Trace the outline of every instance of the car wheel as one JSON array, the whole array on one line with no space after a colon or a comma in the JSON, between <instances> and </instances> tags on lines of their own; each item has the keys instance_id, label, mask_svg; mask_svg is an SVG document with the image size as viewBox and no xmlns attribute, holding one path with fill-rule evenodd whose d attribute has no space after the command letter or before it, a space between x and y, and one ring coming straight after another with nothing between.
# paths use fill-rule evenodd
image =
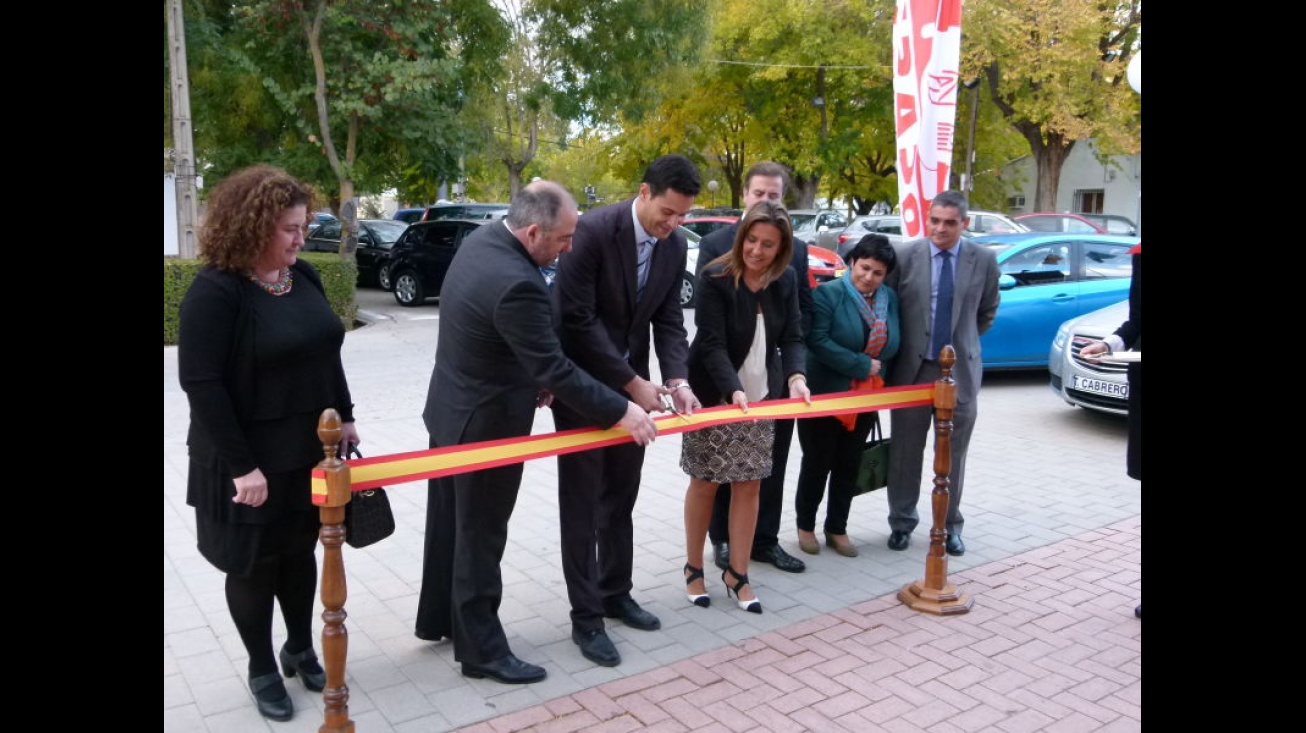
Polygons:
<instances>
[{"instance_id":1,"label":"car wheel","mask_svg":"<svg viewBox=\"0 0 1306 733\"><path fill-rule=\"evenodd\" d=\"M421 305L424 301L424 291L420 276L413 270L404 270L394 277L393 289L394 297L399 304L406 307L415 307Z\"/></svg>"},{"instance_id":2,"label":"car wheel","mask_svg":"<svg viewBox=\"0 0 1306 733\"><path fill-rule=\"evenodd\" d=\"M682 275L682 282L680 294L680 303L682 307L694 307L696 298L696 284L694 276L687 272Z\"/></svg>"},{"instance_id":3,"label":"car wheel","mask_svg":"<svg viewBox=\"0 0 1306 733\"><path fill-rule=\"evenodd\" d=\"M385 291L392 291L394 287L391 276L390 263L384 263L378 267L377 274L377 283L379 287Z\"/></svg>"}]
</instances>

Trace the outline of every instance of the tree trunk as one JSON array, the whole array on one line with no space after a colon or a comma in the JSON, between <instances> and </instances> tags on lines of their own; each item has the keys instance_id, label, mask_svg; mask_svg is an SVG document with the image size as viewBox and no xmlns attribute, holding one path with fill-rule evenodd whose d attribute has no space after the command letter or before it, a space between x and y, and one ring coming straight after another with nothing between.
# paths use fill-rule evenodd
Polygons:
<instances>
[{"instance_id":1,"label":"tree trunk","mask_svg":"<svg viewBox=\"0 0 1306 733\"><path fill-rule=\"evenodd\" d=\"M1032 211L1039 212L1057 211L1056 204L1058 197L1059 179L1062 168L1076 142L1054 133L1048 135L1045 142L1041 129L1029 123L1017 123L1016 127L1024 136L1029 143L1036 166L1037 174L1034 205Z\"/></svg>"}]
</instances>

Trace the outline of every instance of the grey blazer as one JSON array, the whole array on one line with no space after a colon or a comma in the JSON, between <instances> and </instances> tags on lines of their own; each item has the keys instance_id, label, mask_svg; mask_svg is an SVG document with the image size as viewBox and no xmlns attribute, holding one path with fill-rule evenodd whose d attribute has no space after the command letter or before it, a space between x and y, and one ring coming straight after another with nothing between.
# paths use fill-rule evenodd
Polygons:
<instances>
[{"instance_id":1,"label":"grey blazer","mask_svg":"<svg viewBox=\"0 0 1306 733\"><path fill-rule=\"evenodd\" d=\"M998 282L999 268L993 251L962 238L953 250L956 254L951 344L956 351L957 359L953 375L957 383L959 403L974 400L982 380L980 337L993 323L1000 300ZM928 358L932 337L931 300L931 270L932 242L927 238L918 238L895 246L898 264L884 281L898 293L900 305L901 346L887 379L889 385L915 384L922 362Z\"/></svg>"}]
</instances>

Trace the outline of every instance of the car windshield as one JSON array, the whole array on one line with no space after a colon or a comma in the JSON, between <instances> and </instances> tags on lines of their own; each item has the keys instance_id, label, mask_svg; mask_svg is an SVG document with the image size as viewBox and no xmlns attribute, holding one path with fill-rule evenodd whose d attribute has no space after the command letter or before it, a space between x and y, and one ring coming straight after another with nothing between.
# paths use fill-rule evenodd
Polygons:
<instances>
[{"instance_id":1,"label":"car windshield","mask_svg":"<svg viewBox=\"0 0 1306 733\"><path fill-rule=\"evenodd\" d=\"M815 220L815 214L803 214L791 213L790 215L792 226L795 231L807 229Z\"/></svg>"},{"instance_id":2,"label":"car windshield","mask_svg":"<svg viewBox=\"0 0 1306 733\"><path fill-rule=\"evenodd\" d=\"M399 220L377 220L370 223L369 226L375 236L381 240L375 244L385 249L391 248L408 226L406 222Z\"/></svg>"}]
</instances>

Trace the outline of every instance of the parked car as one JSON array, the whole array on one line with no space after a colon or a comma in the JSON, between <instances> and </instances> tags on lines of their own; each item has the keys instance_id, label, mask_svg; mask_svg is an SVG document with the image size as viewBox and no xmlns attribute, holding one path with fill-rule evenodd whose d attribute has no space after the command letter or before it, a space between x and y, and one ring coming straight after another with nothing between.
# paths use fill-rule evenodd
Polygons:
<instances>
[{"instance_id":1,"label":"parked car","mask_svg":"<svg viewBox=\"0 0 1306 733\"><path fill-rule=\"evenodd\" d=\"M808 243L808 276L809 286L814 288L821 284L845 276L848 267L844 261L834 250Z\"/></svg>"},{"instance_id":2,"label":"parked car","mask_svg":"<svg viewBox=\"0 0 1306 733\"><path fill-rule=\"evenodd\" d=\"M900 215L858 215L838 237L838 252L843 258L868 233L884 234L892 244L897 245L904 240ZM969 226L963 232L963 237L970 238L991 233L1017 233L1030 231L1029 229L1006 215L996 212L977 210L970 210L969 215Z\"/></svg>"},{"instance_id":3,"label":"parked car","mask_svg":"<svg viewBox=\"0 0 1306 733\"><path fill-rule=\"evenodd\" d=\"M687 251L686 270L682 275L682 282L680 298L681 307L694 307L696 303L696 279L697 265L701 236L682 225L679 229L680 233L684 235L687 241Z\"/></svg>"},{"instance_id":4,"label":"parked car","mask_svg":"<svg viewBox=\"0 0 1306 733\"><path fill-rule=\"evenodd\" d=\"M438 204L427 208L421 221L432 221L450 219L479 220L497 220L505 217L510 205L506 203L451 203L447 204Z\"/></svg>"},{"instance_id":5,"label":"parked car","mask_svg":"<svg viewBox=\"0 0 1306 733\"><path fill-rule=\"evenodd\" d=\"M391 251L390 269L395 300L402 306L413 307L421 305L429 298L438 298L453 256L465 238L489 220L439 220L418 222L409 225Z\"/></svg>"},{"instance_id":6,"label":"parked car","mask_svg":"<svg viewBox=\"0 0 1306 733\"><path fill-rule=\"evenodd\" d=\"M358 243L355 254L358 271L357 285L361 287L375 285L386 290L390 289L389 266L391 249L409 225L404 222L391 219L359 219ZM323 223L313 230L305 240L304 250L314 252L338 252L342 235L343 224L339 220Z\"/></svg>"},{"instance_id":7,"label":"parked car","mask_svg":"<svg viewBox=\"0 0 1306 733\"><path fill-rule=\"evenodd\" d=\"M1112 235L1042 233L1041 232L979 236L971 241L995 251L1000 271L999 284L1001 299L993 325L981 338L982 363L985 368L1047 368L1048 348L1059 326L1067 320L1128 298L1133 259L1127 252L1140 238Z\"/></svg>"},{"instance_id":8,"label":"parked car","mask_svg":"<svg viewBox=\"0 0 1306 733\"><path fill-rule=\"evenodd\" d=\"M817 245L837 252L839 234L848 226L848 220L844 215L832 209L790 209L789 214L792 222L794 235L809 245Z\"/></svg>"},{"instance_id":9,"label":"parked car","mask_svg":"<svg viewBox=\"0 0 1306 733\"><path fill-rule=\"evenodd\" d=\"M682 225L685 229L693 232L701 237L719 229L725 228L738 221L738 216L694 216L683 220Z\"/></svg>"},{"instance_id":10,"label":"parked car","mask_svg":"<svg viewBox=\"0 0 1306 733\"><path fill-rule=\"evenodd\" d=\"M897 245L903 240L902 233L901 217L897 215L859 215L853 219L843 231L837 236L837 251L840 256L845 258L850 250L867 234L876 233L885 235L892 244Z\"/></svg>"},{"instance_id":11,"label":"parked car","mask_svg":"<svg viewBox=\"0 0 1306 733\"><path fill-rule=\"evenodd\" d=\"M1011 217L998 212L971 209L968 213L969 224L963 235L968 238L989 234L997 234L1016 233L1032 231L1030 228L1016 221Z\"/></svg>"},{"instance_id":12,"label":"parked car","mask_svg":"<svg viewBox=\"0 0 1306 733\"><path fill-rule=\"evenodd\" d=\"M398 209L392 218L409 223L420 221L426 212L426 207L420 207L416 208L406 208Z\"/></svg>"},{"instance_id":13,"label":"parked car","mask_svg":"<svg viewBox=\"0 0 1306 733\"><path fill-rule=\"evenodd\" d=\"M1108 233L1135 236L1139 234L1136 224L1127 217L1117 215L1081 213L1082 217L1089 220L1106 229Z\"/></svg>"},{"instance_id":14,"label":"parked car","mask_svg":"<svg viewBox=\"0 0 1306 733\"><path fill-rule=\"evenodd\" d=\"M1093 410L1123 415L1128 413L1128 384L1125 364L1117 361L1101 360L1096 362L1080 359L1079 352L1087 344L1101 340L1115 331L1129 317L1129 303L1127 297L1123 301L1068 320L1059 327L1051 344L1048 359L1051 390L1069 404Z\"/></svg>"},{"instance_id":15,"label":"parked car","mask_svg":"<svg viewBox=\"0 0 1306 733\"><path fill-rule=\"evenodd\" d=\"M1108 233L1105 227L1101 226L1079 214L1050 212L1042 212L1019 215L1013 218L1031 231L1044 232L1087 233L1095 233L1104 234Z\"/></svg>"}]
</instances>

